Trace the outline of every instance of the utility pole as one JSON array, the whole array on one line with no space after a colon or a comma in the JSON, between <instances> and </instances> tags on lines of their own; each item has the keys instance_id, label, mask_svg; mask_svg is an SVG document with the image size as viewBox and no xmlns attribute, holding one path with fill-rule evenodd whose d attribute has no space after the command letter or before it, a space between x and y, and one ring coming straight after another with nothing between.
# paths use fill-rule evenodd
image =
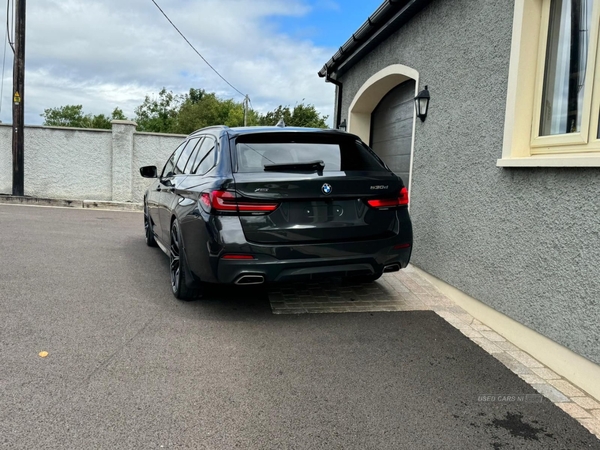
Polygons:
<instances>
[{"instance_id":1,"label":"utility pole","mask_svg":"<svg viewBox=\"0 0 600 450\"><path fill-rule=\"evenodd\" d=\"M15 22L15 53L13 69L13 121L12 144L13 166L13 195L18 196L24 196L24 92L25 70L25 33L26 11L26 0L15 0L16 19Z\"/></svg>"},{"instance_id":2,"label":"utility pole","mask_svg":"<svg viewBox=\"0 0 600 450\"><path fill-rule=\"evenodd\" d=\"M247 94L244 99L244 127L248 126L247 125L247 118L248 110L249 104L248 106L249 100L249 98Z\"/></svg>"}]
</instances>

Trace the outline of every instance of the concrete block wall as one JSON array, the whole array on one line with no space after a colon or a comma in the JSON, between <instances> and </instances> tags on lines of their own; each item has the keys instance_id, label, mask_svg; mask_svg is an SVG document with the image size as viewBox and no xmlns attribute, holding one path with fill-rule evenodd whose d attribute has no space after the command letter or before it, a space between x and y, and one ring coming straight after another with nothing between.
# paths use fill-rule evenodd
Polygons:
<instances>
[{"instance_id":1,"label":"concrete block wall","mask_svg":"<svg viewBox=\"0 0 600 450\"><path fill-rule=\"evenodd\" d=\"M142 202L144 193L151 180L140 177L139 168L148 165L155 165L161 170L168 158L185 137L180 135L174 135L147 133L133 133L133 146L131 170L132 188L132 202Z\"/></svg>"},{"instance_id":2,"label":"concrete block wall","mask_svg":"<svg viewBox=\"0 0 600 450\"><path fill-rule=\"evenodd\" d=\"M25 195L40 197L85 200L102 200L126 202L142 202L143 193L150 182L139 175L139 167L146 165L155 165L160 168L185 136L147 133L137 133L135 121L113 121L112 130L83 129L31 126L25 127ZM12 126L0 124L0 194L12 194Z\"/></svg>"}]
</instances>

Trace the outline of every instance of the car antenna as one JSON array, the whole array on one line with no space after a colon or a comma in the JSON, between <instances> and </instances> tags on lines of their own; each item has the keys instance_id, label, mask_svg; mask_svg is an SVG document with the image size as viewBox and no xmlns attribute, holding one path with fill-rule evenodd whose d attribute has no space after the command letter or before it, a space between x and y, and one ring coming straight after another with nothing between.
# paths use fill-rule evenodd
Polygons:
<instances>
[{"instance_id":1,"label":"car antenna","mask_svg":"<svg viewBox=\"0 0 600 450\"><path fill-rule=\"evenodd\" d=\"M283 118L280 118L280 119L276 125L277 127L281 127L282 128L286 127L286 125Z\"/></svg>"}]
</instances>

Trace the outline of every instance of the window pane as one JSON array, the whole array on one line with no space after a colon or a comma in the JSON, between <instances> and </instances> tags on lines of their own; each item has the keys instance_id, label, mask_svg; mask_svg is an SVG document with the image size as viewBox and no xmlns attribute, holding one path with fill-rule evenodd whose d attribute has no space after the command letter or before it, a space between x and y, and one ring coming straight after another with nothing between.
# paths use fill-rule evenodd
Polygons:
<instances>
[{"instance_id":1,"label":"window pane","mask_svg":"<svg viewBox=\"0 0 600 450\"><path fill-rule=\"evenodd\" d=\"M215 163L214 152L211 150L207 156L203 159L201 163L197 169L196 174L203 175L207 173L213 167Z\"/></svg>"},{"instance_id":2,"label":"window pane","mask_svg":"<svg viewBox=\"0 0 600 450\"><path fill-rule=\"evenodd\" d=\"M198 153L198 157L196 159L194 166L193 173L196 174L204 174L198 170L201 163L205 158L206 155L215 148L216 142L213 137L207 136L206 137L202 144L201 148Z\"/></svg>"},{"instance_id":3,"label":"window pane","mask_svg":"<svg viewBox=\"0 0 600 450\"><path fill-rule=\"evenodd\" d=\"M296 163L303 163L321 160L325 163L325 171L340 171L340 144L295 143L241 143L237 145L238 157L238 172L263 172L265 165Z\"/></svg>"},{"instance_id":4,"label":"window pane","mask_svg":"<svg viewBox=\"0 0 600 450\"><path fill-rule=\"evenodd\" d=\"M183 174L186 165L195 147L197 140L191 138L186 144L182 153L180 157L177 161L175 171L176 174Z\"/></svg>"},{"instance_id":5,"label":"window pane","mask_svg":"<svg viewBox=\"0 0 600 450\"><path fill-rule=\"evenodd\" d=\"M194 146L194 150L189 159L184 169L184 173L186 174L190 174L195 160L197 156L200 145L199 144L201 140L202 139L194 139L193 141L195 142Z\"/></svg>"},{"instance_id":6,"label":"window pane","mask_svg":"<svg viewBox=\"0 0 600 450\"><path fill-rule=\"evenodd\" d=\"M166 164L161 175L161 178L166 178L170 177L174 175L175 162L179 157L186 143L183 143L176 149Z\"/></svg>"},{"instance_id":7,"label":"window pane","mask_svg":"<svg viewBox=\"0 0 600 450\"><path fill-rule=\"evenodd\" d=\"M593 0L552 0L551 7L545 67L540 130L540 136L574 133L581 131L584 90L586 76L591 76L586 70L590 35L590 31Z\"/></svg>"},{"instance_id":8,"label":"window pane","mask_svg":"<svg viewBox=\"0 0 600 450\"><path fill-rule=\"evenodd\" d=\"M264 165L271 165L293 163L307 163L322 160L325 166L324 172L347 171L386 171L386 169L370 150L352 137L313 133L309 134L291 133L270 133L263 135L259 134L239 137L236 144L237 160L237 172L264 172Z\"/></svg>"}]
</instances>

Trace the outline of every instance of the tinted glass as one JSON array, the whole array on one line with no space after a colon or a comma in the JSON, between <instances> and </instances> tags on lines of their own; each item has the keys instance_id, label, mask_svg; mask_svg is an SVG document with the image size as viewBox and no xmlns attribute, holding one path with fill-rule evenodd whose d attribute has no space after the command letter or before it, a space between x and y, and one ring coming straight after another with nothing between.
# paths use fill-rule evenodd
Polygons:
<instances>
[{"instance_id":1,"label":"tinted glass","mask_svg":"<svg viewBox=\"0 0 600 450\"><path fill-rule=\"evenodd\" d=\"M161 178L167 178L173 176L174 174L175 163L181 154L186 143L185 142L179 146L174 152L165 165L165 166L161 175Z\"/></svg>"},{"instance_id":2,"label":"tinted glass","mask_svg":"<svg viewBox=\"0 0 600 450\"><path fill-rule=\"evenodd\" d=\"M193 173L201 175L207 172L214 164L214 152L207 158L207 155L215 148L216 144L216 140L210 136L206 136L198 153L194 166ZM213 162L206 170L202 171L200 165L204 169L209 160ZM203 164L205 159L208 159L207 163Z\"/></svg>"},{"instance_id":3,"label":"tinted glass","mask_svg":"<svg viewBox=\"0 0 600 450\"><path fill-rule=\"evenodd\" d=\"M186 174L190 174L195 160L197 157L200 146L201 138L191 140L194 142L194 147L193 152L192 152L184 169L184 173Z\"/></svg>"},{"instance_id":4,"label":"tinted glass","mask_svg":"<svg viewBox=\"0 0 600 450\"><path fill-rule=\"evenodd\" d=\"M361 142L350 136L333 136L313 134L272 133L272 134L242 136L238 138L236 142L237 172L264 172L264 165L272 165L294 163L305 163L322 160L325 165L324 171L388 171L385 167L369 148Z\"/></svg>"},{"instance_id":5,"label":"tinted glass","mask_svg":"<svg viewBox=\"0 0 600 450\"><path fill-rule=\"evenodd\" d=\"M185 145L181 154L179 158L176 163L175 174L183 174L186 165L197 143L197 139L190 139Z\"/></svg>"},{"instance_id":6,"label":"tinted glass","mask_svg":"<svg viewBox=\"0 0 600 450\"><path fill-rule=\"evenodd\" d=\"M202 175L208 172L215 164L215 154L214 150L211 150L208 155L204 158L198 167L196 173L200 175Z\"/></svg>"}]
</instances>

